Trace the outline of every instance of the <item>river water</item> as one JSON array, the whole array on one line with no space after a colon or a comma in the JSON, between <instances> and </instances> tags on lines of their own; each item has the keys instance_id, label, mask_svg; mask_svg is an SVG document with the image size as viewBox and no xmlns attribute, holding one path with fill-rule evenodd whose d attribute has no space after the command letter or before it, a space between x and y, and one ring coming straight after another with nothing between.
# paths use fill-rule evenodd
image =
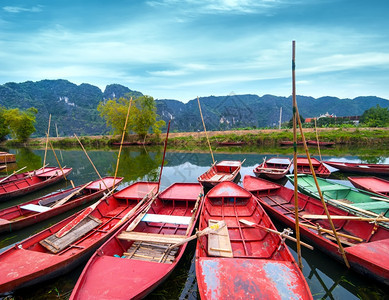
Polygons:
<instances>
[{"instance_id":1,"label":"river water","mask_svg":"<svg viewBox=\"0 0 389 300\"><path fill-rule=\"evenodd\" d=\"M316 249L313 251L302 248L303 262L303 273L311 290L314 299L383 299L389 295L389 288L378 284L348 269L342 264L332 259ZM117 176L124 177L119 189L137 181L157 181L163 154L163 148L126 147L122 150ZM213 161L209 153L189 152L190 151L167 151L161 182L161 190L176 182L197 182L197 177L208 169ZM75 283L84 266L81 266L71 272L44 284L19 291L8 297L8 299L68 299ZM98 178L94 168L82 150L56 150L56 158L52 152L47 152L46 162L53 166L58 166L57 159L62 166L72 167L73 171L69 177L76 186ZM169 279L150 295L149 299L178 299L187 279L195 277L191 262L194 254L195 242L191 242L183 259ZM215 160L241 160L246 159L241 171L242 179L246 174L253 175L252 169L266 158L277 156L273 150L266 154L266 149L251 149L248 151L235 148L233 153L227 151L214 153ZM13 233L0 235L0 253L16 243L74 213L81 208L69 212ZM108 148L100 150L87 150L89 156L101 176L111 176L115 174L118 152L117 148ZM45 151L22 148L7 150L16 154L17 164L13 169L18 169L27 166L26 170L32 170L41 167L44 159ZM389 164L389 154L386 150L371 156L358 156L347 151L336 151L336 154L326 154L324 150L323 160L337 160L353 162L376 162ZM10 201L0 203L0 209L6 207L25 202L31 199L68 187L69 183L63 182L39 192ZM346 175L335 171L330 177L345 183ZM196 299L195 286L190 289L189 299ZM291 253L297 258L294 245L288 242ZM285 151L281 151L283 156L293 157L290 151L285 155ZM274 223L279 229L283 228L282 224ZM291 183L286 183L287 187L292 187Z\"/></svg>"}]
</instances>

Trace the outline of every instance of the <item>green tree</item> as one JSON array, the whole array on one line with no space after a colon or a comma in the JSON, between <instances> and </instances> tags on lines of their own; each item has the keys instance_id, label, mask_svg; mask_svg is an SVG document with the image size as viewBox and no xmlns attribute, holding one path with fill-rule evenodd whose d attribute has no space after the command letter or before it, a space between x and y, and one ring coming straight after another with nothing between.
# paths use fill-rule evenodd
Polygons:
<instances>
[{"instance_id":1,"label":"green tree","mask_svg":"<svg viewBox=\"0 0 389 300\"><path fill-rule=\"evenodd\" d=\"M10 132L7 120L5 116L6 111L7 111L4 107L0 106L0 141L4 141L6 138L6 137Z\"/></svg>"},{"instance_id":2,"label":"green tree","mask_svg":"<svg viewBox=\"0 0 389 300\"><path fill-rule=\"evenodd\" d=\"M293 116L288 123L288 127L291 128L293 128ZM305 120L299 113L299 115L301 122L302 126L304 127ZM298 121L296 123L297 127L299 126Z\"/></svg>"},{"instance_id":3,"label":"green tree","mask_svg":"<svg viewBox=\"0 0 389 300\"><path fill-rule=\"evenodd\" d=\"M384 127L389 126L389 110L388 108L384 108L380 107L377 103L377 107L372 107L365 111L362 115L360 119L360 122L369 127Z\"/></svg>"},{"instance_id":4,"label":"green tree","mask_svg":"<svg viewBox=\"0 0 389 300\"><path fill-rule=\"evenodd\" d=\"M24 142L27 141L31 134L36 130L34 126L36 119L36 115L38 112L37 108L32 107L23 112L17 108L13 109L6 110L4 114L6 121L9 126L10 133L13 138L20 142Z\"/></svg>"},{"instance_id":5,"label":"green tree","mask_svg":"<svg viewBox=\"0 0 389 300\"><path fill-rule=\"evenodd\" d=\"M115 98L99 103L97 109L100 113L100 115L106 122L107 127L111 127L113 131L113 134L122 134L123 132L126 117L128 109L129 101L128 99L122 97L118 99Z\"/></svg>"},{"instance_id":6,"label":"green tree","mask_svg":"<svg viewBox=\"0 0 389 300\"><path fill-rule=\"evenodd\" d=\"M128 130L134 132L139 135L140 138L144 138L150 130L158 136L161 132L160 128L166 124L163 120L157 120L155 101L151 96L142 96L133 100L130 112L130 116L128 122ZM118 99L110 99L104 102L100 102L97 108L101 116L106 120L106 124L113 129L113 134L122 134L128 109L129 100L123 97Z\"/></svg>"},{"instance_id":7,"label":"green tree","mask_svg":"<svg viewBox=\"0 0 389 300\"><path fill-rule=\"evenodd\" d=\"M144 138L149 131L154 132L158 137L161 132L160 128L165 125L165 121L161 120L157 121L158 116L156 112L156 106L153 97L145 95L135 99L130 114L130 129L134 132L138 134L140 138Z\"/></svg>"}]
</instances>

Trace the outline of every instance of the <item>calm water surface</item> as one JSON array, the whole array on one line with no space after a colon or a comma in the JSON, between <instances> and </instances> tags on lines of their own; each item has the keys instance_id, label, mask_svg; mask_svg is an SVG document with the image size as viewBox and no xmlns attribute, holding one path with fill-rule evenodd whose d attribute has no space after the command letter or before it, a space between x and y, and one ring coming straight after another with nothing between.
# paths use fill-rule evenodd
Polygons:
<instances>
[{"instance_id":1,"label":"calm water surface","mask_svg":"<svg viewBox=\"0 0 389 300\"><path fill-rule=\"evenodd\" d=\"M303 262L304 266L303 273L315 299L385 299L389 293L389 288L377 284L347 269L344 265L333 260L316 249L312 251L302 248ZM137 181L157 181L162 157L162 148L153 148L129 147L122 150L117 176L125 177L119 189ZM175 182L197 182L197 177L208 169L212 162L210 153L175 152L167 151L161 182L161 189L165 188ZM70 273L42 285L23 290L11 295L16 299L68 299L83 266L81 266ZM149 296L150 299L178 299L187 280L194 277L192 262L196 242L192 242L178 267L168 280ZM82 150L57 150L56 155L61 165L74 168L69 178L76 186L98 178L94 169ZM14 233L0 235L0 253L16 243L74 213L81 208L79 208L59 216ZM117 161L118 149L105 149L103 150L88 150L88 154L102 177L114 175ZM215 153L215 160L246 160L241 172L242 178L247 174L252 175L252 169L267 157L275 156L274 151L270 154L240 153L239 149L233 153ZM44 150L12 149L8 151L16 154L17 162L12 168L17 169L26 166L29 171L43 166ZM383 154L365 157L352 155L323 155L323 160L337 160L353 162L376 162L389 164L389 152ZM0 208L6 207L25 202L31 199L68 187L69 183L64 182L33 194L0 204ZM330 178L346 183L346 175L335 171ZM46 161L52 166L57 166L57 161L52 152L48 152ZM288 244L293 255L297 258L294 244ZM195 299L197 293L193 292L189 298ZM279 229L283 228L282 224L274 223ZM262 148L258 153L266 153ZM289 187L293 187L289 183L285 183Z\"/></svg>"}]
</instances>

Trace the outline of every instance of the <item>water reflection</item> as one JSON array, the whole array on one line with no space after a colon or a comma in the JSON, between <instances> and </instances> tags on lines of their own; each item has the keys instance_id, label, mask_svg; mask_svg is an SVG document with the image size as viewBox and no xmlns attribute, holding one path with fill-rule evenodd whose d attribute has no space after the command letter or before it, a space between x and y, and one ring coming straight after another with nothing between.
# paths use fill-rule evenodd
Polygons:
<instances>
[{"instance_id":1,"label":"water reflection","mask_svg":"<svg viewBox=\"0 0 389 300\"><path fill-rule=\"evenodd\" d=\"M302 249L304 267L303 272L315 299L382 299L389 293L388 289L368 280L349 270L341 264L325 255L317 249L311 251ZM122 150L119 168L117 176L125 177L119 189L133 182L142 180L153 181L158 180L160 166L162 159L163 147L150 148L130 147ZM161 189L165 188L175 182L196 182L198 176L206 171L212 163L211 155L207 152L200 153L177 151L167 151L161 183ZM57 291L64 298L69 295L83 267L76 270L44 285L16 293L15 297L21 299L49 298L57 295ZM62 150L61 154L57 149L57 155L63 166L72 167L73 171L69 177L76 186L98 178L96 172L82 150ZM250 153L234 148L235 153L214 153L215 160L241 160L246 159L241 171L242 179L246 174L253 175L253 168L267 158L275 156L286 157L293 157L293 152L279 152L275 149L250 149ZM173 297L178 297L188 275L190 263L181 263L179 269L167 280L165 285L161 287L152 294L151 298L158 299ZM114 176L119 149L105 149L103 150L88 150L88 154L101 176ZM0 253L17 242L55 223L76 211L78 209L37 224L21 231L0 236ZM17 156L18 169L26 165L29 170L41 167L43 162L44 150L11 149ZM381 153L377 156L353 155L348 150L343 154L330 155L326 153L322 156L323 160L333 160L357 162L375 161L382 163L389 163L389 157ZM14 205L62 188L68 187L70 183L63 183L33 194L0 204L4 207ZM46 161L52 166L58 165L52 151L48 151ZM337 179L346 179L342 173L336 172L331 177ZM189 262L194 254L194 247L190 247L187 256ZM296 256L293 244L288 244L294 256ZM279 229L283 228L283 224L276 224ZM177 292L172 296L171 289Z\"/></svg>"}]
</instances>

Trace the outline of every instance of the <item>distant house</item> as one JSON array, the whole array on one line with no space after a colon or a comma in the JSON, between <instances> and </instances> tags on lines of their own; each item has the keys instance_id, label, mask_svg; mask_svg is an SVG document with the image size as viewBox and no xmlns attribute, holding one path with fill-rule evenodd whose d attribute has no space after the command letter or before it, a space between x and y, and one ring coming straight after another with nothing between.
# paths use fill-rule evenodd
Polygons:
<instances>
[{"instance_id":1,"label":"distant house","mask_svg":"<svg viewBox=\"0 0 389 300\"><path fill-rule=\"evenodd\" d=\"M360 116L349 116L337 117L337 116L333 114L329 114L328 112L324 114L323 114L318 117L309 118L305 119L305 123L309 123L314 121L315 119L317 120L323 118L334 118L335 120L335 122L344 123L348 121L352 121L355 125L359 124L359 122Z\"/></svg>"}]
</instances>

